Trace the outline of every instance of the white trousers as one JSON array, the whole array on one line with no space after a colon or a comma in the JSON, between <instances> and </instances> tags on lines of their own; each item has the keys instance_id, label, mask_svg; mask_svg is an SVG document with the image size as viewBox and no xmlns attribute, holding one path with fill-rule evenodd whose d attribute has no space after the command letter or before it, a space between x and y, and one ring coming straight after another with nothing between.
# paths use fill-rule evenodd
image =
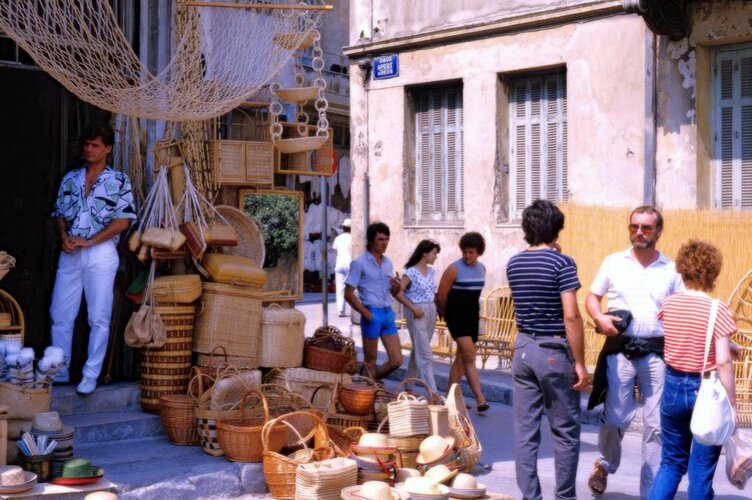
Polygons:
<instances>
[{"instance_id":1,"label":"white trousers","mask_svg":"<svg viewBox=\"0 0 752 500\"><path fill-rule=\"evenodd\" d=\"M335 270L335 282L336 304L337 310L339 314L349 315L350 310L349 306L346 302L344 297L345 289L345 281L350 267L337 267Z\"/></svg>"},{"instance_id":2,"label":"white trousers","mask_svg":"<svg viewBox=\"0 0 752 500\"><path fill-rule=\"evenodd\" d=\"M437 315L435 303L422 303L415 305L422 309L424 313L423 317L417 319L412 312L406 309L405 314L412 345L406 378L411 378L415 377L419 378L428 384L432 392L438 393L434 376L433 361L433 354L431 348L431 340L434 334L436 327L436 321Z\"/></svg>"},{"instance_id":3,"label":"white trousers","mask_svg":"<svg viewBox=\"0 0 752 500\"><path fill-rule=\"evenodd\" d=\"M114 242L111 240L88 248L78 249L71 254L61 253L59 261L50 309L52 324L51 334L53 346L62 348L69 363L71 358L74 323L80 308L82 293L85 295L88 309L88 321L90 328L88 347L88 357L83 370L83 376L96 379L100 374L107 348L112 310L114 281L119 262L119 258Z\"/></svg>"}]
</instances>

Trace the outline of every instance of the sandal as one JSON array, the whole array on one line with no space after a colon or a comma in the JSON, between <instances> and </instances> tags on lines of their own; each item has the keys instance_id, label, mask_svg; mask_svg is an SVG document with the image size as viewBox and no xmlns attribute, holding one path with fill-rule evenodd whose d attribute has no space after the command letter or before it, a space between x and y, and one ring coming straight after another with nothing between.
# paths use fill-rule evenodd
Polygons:
<instances>
[{"instance_id":1,"label":"sandal","mask_svg":"<svg viewBox=\"0 0 752 500\"><path fill-rule=\"evenodd\" d=\"M482 404L480 404L476 407L478 413L482 413L490 409L490 405L486 402Z\"/></svg>"},{"instance_id":2,"label":"sandal","mask_svg":"<svg viewBox=\"0 0 752 500\"><path fill-rule=\"evenodd\" d=\"M588 480L588 486L590 491L593 496L599 497L604 494L607 486L607 479L608 473L600 464L600 462L596 460Z\"/></svg>"}]
</instances>

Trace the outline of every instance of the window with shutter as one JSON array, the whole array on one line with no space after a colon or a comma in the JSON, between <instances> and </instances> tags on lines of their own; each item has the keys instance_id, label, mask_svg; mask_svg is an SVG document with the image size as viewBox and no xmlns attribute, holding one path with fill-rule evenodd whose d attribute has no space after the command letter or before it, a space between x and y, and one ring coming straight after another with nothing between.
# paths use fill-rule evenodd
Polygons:
<instances>
[{"instance_id":1,"label":"window with shutter","mask_svg":"<svg viewBox=\"0 0 752 500\"><path fill-rule=\"evenodd\" d=\"M536 199L547 199L553 201L559 201L568 199L567 150L566 75L563 71L553 74L518 77L510 81L509 115L510 119L510 178L509 213L512 219L519 219L524 208Z\"/></svg>"},{"instance_id":2,"label":"window with shutter","mask_svg":"<svg viewBox=\"0 0 752 500\"><path fill-rule=\"evenodd\" d=\"M462 95L460 86L412 90L414 115L415 159L413 188L416 194L408 203L414 203L415 207L408 207L408 224L462 223L463 217L463 166L462 143Z\"/></svg>"},{"instance_id":3,"label":"window with shutter","mask_svg":"<svg viewBox=\"0 0 752 500\"><path fill-rule=\"evenodd\" d=\"M715 190L714 203L716 208L729 209L752 209L752 46L746 45L727 48L716 51L713 72L713 80L714 166Z\"/></svg>"}]
</instances>

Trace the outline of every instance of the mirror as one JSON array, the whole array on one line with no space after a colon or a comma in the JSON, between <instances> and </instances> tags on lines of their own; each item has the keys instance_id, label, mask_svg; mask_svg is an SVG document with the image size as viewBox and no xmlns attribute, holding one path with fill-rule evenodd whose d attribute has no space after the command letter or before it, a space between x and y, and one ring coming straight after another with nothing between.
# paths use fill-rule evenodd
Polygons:
<instances>
[{"instance_id":1,"label":"mirror","mask_svg":"<svg viewBox=\"0 0 752 500\"><path fill-rule=\"evenodd\" d=\"M264 290L270 294L263 301L288 300L297 300L303 297L303 242L302 238L303 204L303 194L299 192L278 190L240 190L239 195L240 210L251 216L259 223L265 244L266 254L263 266L268 278Z\"/></svg>"}]
</instances>

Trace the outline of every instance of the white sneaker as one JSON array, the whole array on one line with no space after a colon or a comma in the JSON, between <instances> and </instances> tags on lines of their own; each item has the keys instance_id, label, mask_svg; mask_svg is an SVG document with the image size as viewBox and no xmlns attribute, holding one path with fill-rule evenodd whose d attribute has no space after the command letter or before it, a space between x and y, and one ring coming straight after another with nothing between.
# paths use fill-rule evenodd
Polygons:
<instances>
[{"instance_id":1,"label":"white sneaker","mask_svg":"<svg viewBox=\"0 0 752 500\"><path fill-rule=\"evenodd\" d=\"M89 395L94 392L97 386L97 382L96 378L92 378L84 376L77 388L78 394L83 395Z\"/></svg>"}]
</instances>

